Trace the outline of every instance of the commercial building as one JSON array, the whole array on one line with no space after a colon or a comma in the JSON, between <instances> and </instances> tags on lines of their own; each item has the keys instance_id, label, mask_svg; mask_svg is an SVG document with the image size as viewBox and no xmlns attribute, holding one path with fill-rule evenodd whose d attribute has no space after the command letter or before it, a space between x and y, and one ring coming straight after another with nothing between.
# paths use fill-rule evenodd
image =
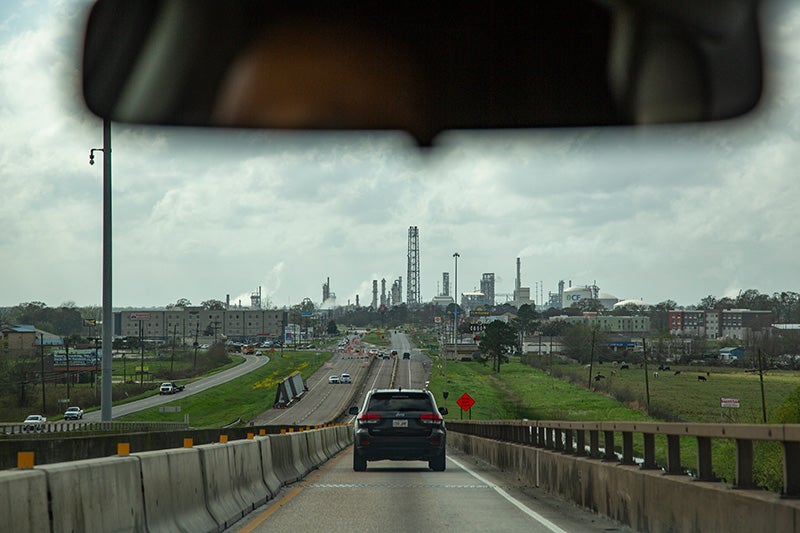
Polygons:
<instances>
[{"instance_id":1,"label":"commercial building","mask_svg":"<svg viewBox=\"0 0 800 533\"><path fill-rule=\"evenodd\" d=\"M610 333L618 333L622 335L638 337L647 336L650 331L650 317L644 316L624 316L602 315L595 313L588 312L580 316L566 316L554 317L553 319L563 320L571 324L583 324L591 328L596 328L602 331Z\"/></svg>"},{"instance_id":2,"label":"commercial building","mask_svg":"<svg viewBox=\"0 0 800 533\"><path fill-rule=\"evenodd\" d=\"M774 318L773 313L768 311L740 309L720 310L715 309L711 310L669 311L669 317L670 334L678 336L697 336L712 339L722 338L739 339L744 339L754 331L759 331L770 327Z\"/></svg>"},{"instance_id":3,"label":"commercial building","mask_svg":"<svg viewBox=\"0 0 800 533\"><path fill-rule=\"evenodd\" d=\"M258 337L272 337L283 338L285 328L288 321L287 311L246 308L236 308L224 310L211 310L200 307L185 307L187 308L126 310L114 313L114 335L126 337L128 336L139 337L141 328L141 336L148 339L166 340L174 337L185 338L198 336L219 338L224 337L236 340L254 339Z\"/></svg>"}]
</instances>

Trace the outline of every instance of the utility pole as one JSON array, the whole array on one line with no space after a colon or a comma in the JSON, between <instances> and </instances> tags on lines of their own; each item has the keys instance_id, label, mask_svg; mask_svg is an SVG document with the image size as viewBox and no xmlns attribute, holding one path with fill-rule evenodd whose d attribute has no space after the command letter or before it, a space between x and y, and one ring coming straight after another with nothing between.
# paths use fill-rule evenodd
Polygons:
<instances>
[{"instance_id":1,"label":"utility pole","mask_svg":"<svg viewBox=\"0 0 800 533\"><path fill-rule=\"evenodd\" d=\"M647 413L650 414L650 393L649 386L648 363L648 355L646 346L646 342L645 338L642 338L645 379L646 395L646 403Z\"/></svg>"},{"instance_id":2,"label":"utility pole","mask_svg":"<svg viewBox=\"0 0 800 533\"><path fill-rule=\"evenodd\" d=\"M143 390L144 363L144 352L143 335L143 331L142 322L143 321L139 320L139 333L140 355L140 370L139 368L140 376L140 386Z\"/></svg>"},{"instance_id":3,"label":"utility pole","mask_svg":"<svg viewBox=\"0 0 800 533\"><path fill-rule=\"evenodd\" d=\"M761 397L762 407L762 419L764 424L766 424L767 420L766 410L765 395L763 375L763 363L762 352L759 347L757 350L757 356L759 368L760 384Z\"/></svg>"},{"instance_id":4,"label":"utility pole","mask_svg":"<svg viewBox=\"0 0 800 533\"><path fill-rule=\"evenodd\" d=\"M595 338L596 330L592 328L592 340L590 350L590 361L589 368L588 385L588 389L591 390L593 389L592 385L594 352Z\"/></svg>"},{"instance_id":5,"label":"utility pole","mask_svg":"<svg viewBox=\"0 0 800 533\"><path fill-rule=\"evenodd\" d=\"M173 375L174 361L175 350L176 338L177 328L177 324L174 325L173 333L172 354L171 359L170 372L170 376L172 379Z\"/></svg>"},{"instance_id":6,"label":"utility pole","mask_svg":"<svg viewBox=\"0 0 800 533\"><path fill-rule=\"evenodd\" d=\"M199 317L196 326L196 328L194 344L194 358L193 367L196 368L197 358L198 343L199 329Z\"/></svg>"},{"instance_id":7,"label":"utility pole","mask_svg":"<svg viewBox=\"0 0 800 533\"><path fill-rule=\"evenodd\" d=\"M43 335L44 334L40 333L40 342L41 364L41 375L42 397L42 415L45 415L46 400L45 385L45 373L44 352Z\"/></svg>"},{"instance_id":8,"label":"utility pole","mask_svg":"<svg viewBox=\"0 0 800 533\"><path fill-rule=\"evenodd\" d=\"M70 371L68 345L68 341L65 336L64 341L66 361L66 365L67 387L67 401L70 397Z\"/></svg>"}]
</instances>

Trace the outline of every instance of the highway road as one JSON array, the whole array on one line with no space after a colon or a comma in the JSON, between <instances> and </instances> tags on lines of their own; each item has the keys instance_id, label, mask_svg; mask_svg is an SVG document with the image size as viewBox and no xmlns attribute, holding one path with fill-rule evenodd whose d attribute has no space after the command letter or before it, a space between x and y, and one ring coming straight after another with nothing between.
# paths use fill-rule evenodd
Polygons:
<instances>
[{"instance_id":1,"label":"highway road","mask_svg":"<svg viewBox=\"0 0 800 533\"><path fill-rule=\"evenodd\" d=\"M269 357L264 356L244 355L245 361L236 366L223 371L187 384L184 391L170 395L157 395L121 405L113 405L112 410L112 418L118 418L129 414L173 401L177 399L196 394L246 374L268 363ZM101 421L101 410L84 414L84 421Z\"/></svg>"},{"instance_id":2,"label":"highway road","mask_svg":"<svg viewBox=\"0 0 800 533\"><path fill-rule=\"evenodd\" d=\"M373 346L363 345L358 337L353 338L345 349L339 351L318 371L304 382L308 390L301 399L285 409L270 409L252 420L254 425L286 424L316 426L330 421L353 405L361 406L365 392L374 388L402 387L407 388L424 388L429 375L431 364L430 359L412 346L410 341L404 333L393 333L391 337L391 346L380 349L390 353L392 349L398 351L398 357L385 358L365 355ZM352 384L330 384L327 379L333 375L340 376L344 371L352 376ZM404 352L409 352L412 357L407 360L401 359Z\"/></svg>"},{"instance_id":3,"label":"highway road","mask_svg":"<svg viewBox=\"0 0 800 533\"><path fill-rule=\"evenodd\" d=\"M361 531L402 532L435 531L571 532L631 531L619 524L580 509L573 505L552 497L537 489L523 486L511 476L461 453L449 451L446 472L431 472L425 462L370 462L366 472L352 471L352 447L329 461L302 481L283 489L276 498L247 516L228 530L239 533L277 531L323 531L327 533Z\"/></svg>"}]
</instances>

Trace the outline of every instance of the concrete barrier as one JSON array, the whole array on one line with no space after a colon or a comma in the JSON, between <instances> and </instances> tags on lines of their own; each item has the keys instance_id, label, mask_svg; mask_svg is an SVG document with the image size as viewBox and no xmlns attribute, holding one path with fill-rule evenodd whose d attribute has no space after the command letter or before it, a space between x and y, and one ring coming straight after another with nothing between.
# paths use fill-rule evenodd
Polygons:
<instances>
[{"instance_id":1,"label":"concrete barrier","mask_svg":"<svg viewBox=\"0 0 800 533\"><path fill-rule=\"evenodd\" d=\"M323 449L320 430L314 430L303 433L305 434L309 452L309 456L311 460L317 467L326 462L328 458Z\"/></svg>"},{"instance_id":2,"label":"concrete barrier","mask_svg":"<svg viewBox=\"0 0 800 533\"><path fill-rule=\"evenodd\" d=\"M47 480L45 472L34 470L12 470L0 472L0 515L4 529L21 533L39 533L45 531L50 531L50 521L48 513Z\"/></svg>"},{"instance_id":3,"label":"concrete barrier","mask_svg":"<svg viewBox=\"0 0 800 533\"><path fill-rule=\"evenodd\" d=\"M263 473L261 462L260 445L254 440L245 440L218 444L203 445L195 448L200 451L202 469L206 494L206 503L208 510L222 529L226 528L244 515L266 502L269 492L263 480Z\"/></svg>"},{"instance_id":4,"label":"concrete barrier","mask_svg":"<svg viewBox=\"0 0 800 533\"><path fill-rule=\"evenodd\" d=\"M201 464L200 451L196 449L174 449L170 450L137 453L132 455L140 460L145 513L149 532L210 532L219 530L219 526L206 507L206 495Z\"/></svg>"},{"instance_id":5,"label":"concrete barrier","mask_svg":"<svg viewBox=\"0 0 800 533\"><path fill-rule=\"evenodd\" d=\"M297 462L293 453L291 435L287 434L281 435L271 435L269 439L272 455L273 464L275 468L275 473L283 485L292 483L302 478L303 474L302 469L302 464Z\"/></svg>"},{"instance_id":6,"label":"concrete barrier","mask_svg":"<svg viewBox=\"0 0 800 533\"><path fill-rule=\"evenodd\" d=\"M45 471L50 497L50 508L53 516L52 533L83 531L144 531L146 527L143 502L141 473L138 458L127 456L123 457L112 457L40 466L35 469ZM39 512L46 512L44 507Z\"/></svg>"},{"instance_id":7,"label":"concrete barrier","mask_svg":"<svg viewBox=\"0 0 800 533\"><path fill-rule=\"evenodd\" d=\"M779 495L757 490L732 490L723 483L694 481L690 477L665 475L661 470L643 470L638 467L579 456L564 455L560 452L486 439L456 432L448 432L448 447L454 447L504 470L513 471L519 479L640 531L662 532L683 531L719 531L740 532L763 531L797 531L800 523L800 504L797 500L781 499Z\"/></svg>"},{"instance_id":8,"label":"concrete barrier","mask_svg":"<svg viewBox=\"0 0 800 533\"><path fill-rule=\"evenodd\" d=\"M271 437L258 437L254 440L259 443L259 448L263 472L263 480L269 492L269 497L274 498L282 486L282 483L277 474L277 470L273 459L272 448L270 441Z\"/></svg>"},{"instance_id":9,"label":"concrete barrier","mask_svg":"<svg viewBox=\"0 0 800 533\"><path fill-rule=\"evenodd\" d=\"M309 456L307 441L305 437L302 433L293 433L289 435L290 439L292 452L296 467L303 477L312 471L316 466Z\"/></svg>"},{"instance_id":10,"label":"concrete barrier","mask_svg":"<svg viewBox=\"0 0 800 533\"><path fill-rule=\"evenodd\" d=\"M336 441L337 435L334 427L329 427L321 430L321 436L323 444L323 448L327 457L330 458L337 454L338 452Z\"/></svg>"}]
</instances>

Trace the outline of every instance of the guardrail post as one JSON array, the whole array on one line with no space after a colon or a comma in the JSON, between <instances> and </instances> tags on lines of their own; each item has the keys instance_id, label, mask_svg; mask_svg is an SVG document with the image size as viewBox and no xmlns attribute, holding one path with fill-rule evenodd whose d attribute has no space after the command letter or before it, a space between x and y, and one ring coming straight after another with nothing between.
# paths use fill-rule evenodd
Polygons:
<instances>
[{"instance_id":1,"label":"guardrail post","mask_svg":"<svg viewBox=\"0 0 800 533\"><path fill-rule=\"evenodd\" d=\"M633 454L633 432L622 432L622 455L621 464L628 465L634 465Z\"/></svg>"},{"instance_id":2,"label":"guardrail post","mask_svg":"<svg viewBox=\"0 0 800 533\"><path fill-rule=\"evenodd\" d=\"M666 473L669 474L679 475L684 473L683 472L680 461L680 436L676 435L667 435L667 444L668 448L667 453L667 460Z\"/></svg>"},{"instance_id":3,"label":"guardrail post","mask_svg":"<svg viewBox=\"0 0 800 533\"><path fill-rule=\"evenodd\" d=\"M643 435L644 447L643 462L641 466L642 469L657 469L658 467L655 457L655 435L651 433L644 433Z\"/></svg>"},{"instance_id":4,"label":"guardrail post","mask_svg":"<svg viewBox=\"0 0 800 533\"><path fill-rule=\"evenodd\" d=\"M577 429L576 432L576 447L575 454L581 456L586 455L586 431L583 429Z\"/></svg>"},{"instance_id":5,"label":"guardrail post","mask_svg":"<svg viewBox=\"0 0 800 533\"><path fill-rule=\"evenodd\" d=\"M546 448L546 428L542 426L537 426L537 432L536 439L537 447L542 448Z\"/></svg>"},{"instance_id":6,"label":"guardrail post","mask_svg":"<svg viewBox=\"0 0 800 533\"><path fill-rule=\"evenodd\" d=\"M736 439L736 474L734 487L745 489L754 487L753 478L753 463L754 459L753 444L751 440L740 439Z\"/></svg>"},{"instance_id":7,"label":"guardrail post","mask_svg":"<svg viewBox=\"0 0 800 533\"><path fill-rule=\"evenodd\" d=\"M566 429L565 432L564 448L564 452L568 454L574 455L574 451L573 430L571 429Z\"/></svg>"},{"instance_id":8,"label":"guardrail post","mask_svg":"<svg viewBox=\"0 0 800 533\"><path fill-rule=\"evenodd\" d=\"M590 442L590 458L600 458L599 447L599 430L593 429L589 430Z\"/></svg>"},{"instance_id":9,"label":"guardrail post","mask_svg":"<svg viewBox=\"0 0 800 533\"><path fill-rule=\"evenodd\" d=\"M554 449L558 451L564 449L563 438L563 430L560 428L553 428L554 435L553 440Z\"/></svg>"},{"instance_id":10,"label":"guardrail post","mask_svg":"<svg viewBox=\"0 0 800 533\"><path fill-rule=\"evenodd\" d=\"M550 449L554 448L553 447L553 428L545 428L545 448Z\"/></svg>"},{"instance_id":11,"label":"guardrail post","mask_svg":"<svg viewBox=\"0 0 800 533\"><path fill-rule=\"evenodd\" d=\"M605 461L616 461L617 459L614 448L614 431L604 431L604 445L605 451L603 459Z\"/></svg>"},{"instance_id":12,"label":"guardrail post","mask_svg":"<svg viewBox=\"0 0 800 533\"><path fill-rule=\"evenodd\" d=\"M697 446L698 444L697 459L698 462L697 467L698 470L697 481L716 481L713 471L712 460L712 452L711 439L708 437L697 437Z\"/></svg>"},{"instance_id":13,"label":"guardrail post","mask_svg":"<svg viewBox=\"0 0 800 533\"><path fill-rule=\"evenodd\" d=\"M800 443L796 442L783 441L783 463L784 467L783 496L788 497L796 497L800 496Z\"/></svg>"}]
</instances>

